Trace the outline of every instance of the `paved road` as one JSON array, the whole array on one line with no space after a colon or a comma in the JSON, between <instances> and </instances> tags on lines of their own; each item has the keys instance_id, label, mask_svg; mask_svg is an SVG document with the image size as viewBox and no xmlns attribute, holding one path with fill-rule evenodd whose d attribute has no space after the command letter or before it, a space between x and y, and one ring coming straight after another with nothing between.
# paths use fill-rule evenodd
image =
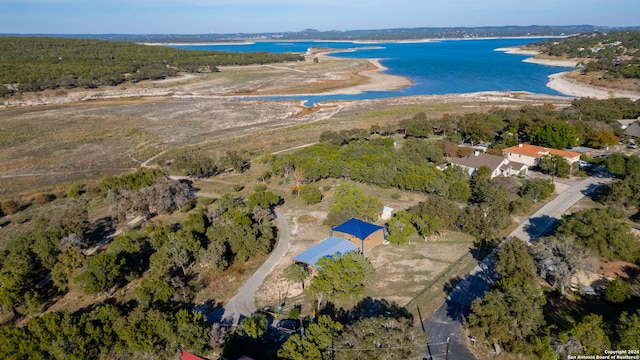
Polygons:
<instances>
[{"instance_id":1,"label":"paved road","mask_svg":"<svg viewBox=\"0 0 640 360\"><path fill-rule=\"evenodd\" d=\"M222 320L236 325L242 318L249 316L257 310L255 304L255 293L258 287L279 262L289 246L290 238L290 229L285 217L281 214L275 211L276 219L278 223L279 231L279 237L277 245L269 257L255 273L245 283L234 297L225 305Z\"/></svg>"},{"instance_id":2,"label":"paved road","mask_svg":"<svg viewBox=\"0 0 640 360\"><path fill-rule=\"evenodd\" d=\"M449 341L449 360L474 360L475 356L466 347L467 341L462 324L474 299L481 297L495 279L493 272L493 252L479 264L456 288L432 316L422 324L429 337L428 360L446 359L447 338ZM530 242L545 234L554 227L565 212L585 195L593 191L600 185L606 183L610 179L590 177L573 183L570 187L540 209L510 234L528 242Z\"/></svg>"}]
</instances>

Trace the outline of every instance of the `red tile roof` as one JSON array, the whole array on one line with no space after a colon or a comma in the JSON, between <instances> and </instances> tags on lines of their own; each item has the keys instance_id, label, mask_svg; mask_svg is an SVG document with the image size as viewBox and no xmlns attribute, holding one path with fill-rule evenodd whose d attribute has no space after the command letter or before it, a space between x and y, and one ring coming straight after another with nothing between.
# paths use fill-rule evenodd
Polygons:
<instances>
[{"instance_id":1,"label":"red tile roof","mask_svg":"<svg viewBox=\"0 0 640 360\"><path fill-rule=\"evenodd\" d=\"M559 155L566 158L570 158L579 157L580 153L570 151L548 148L527 144L520 144L520 145L507 148L503 150L503 153L509 152L510 153L514 153L536 158L541 157L545 155Z\"/></svg>"}]
</instances>

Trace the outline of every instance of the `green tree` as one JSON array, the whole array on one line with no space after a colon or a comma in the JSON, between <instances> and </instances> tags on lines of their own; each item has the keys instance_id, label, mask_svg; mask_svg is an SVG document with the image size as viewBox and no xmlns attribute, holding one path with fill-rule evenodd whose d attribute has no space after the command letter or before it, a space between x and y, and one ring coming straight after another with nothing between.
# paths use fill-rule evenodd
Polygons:
<instances>
[{"instance_id":1,"label":"green tree","mask_svg":"<svg viewBox=\"0 0 640 360\"><path fill-rule=\"evenodd\" d=\"M325 222L328 226L335 226L353 217L356 217L365 221L375 221L378 217L382 210L383 204L377 197L365 195L363 191L355 185L345 183L337 186L334 196L334 201L329 207L330 212Z\"/></svg>"},{"instance_id":2,"label":"green tree","mask_svg":"<svg viewBox=\"0 0 640 360\"><path fill-rule=\"evenodd\" d=\"M608 282L607 286L603 294L605 300L609 302L619 304L626 300L630 295L630 285L624 280L618 277L613 280Z\"/></svg>"},{"instance_id":3,"label":"green tree","mask_svg":"<svg viewBox=\"0 0 640 360\"><path fill-rule=\"evenodd\" d=\"M295 263L288 266L284 269L284 275L286 280L292 283L300 283L303 290L304 290L304 284L305 280L310 276L308 270L304 268L304 266Z\"/></svg>"},{"instance_id":4,"label":"green tree","mask_svg":"<svg viewBox=\"0 0 640 360\"><path fill-rule=\"evenodd\" d=\"M407 359L420 358L424 353L428 340L428 335L420 329L413 326L412 322L406 318L397 318L374 317L362 319L345 328L334 350L335 358L340 359L361 359L364 354L367 359ZM363 353L362 349L370 350Z\"/></svg>"},{"instance_id":5,"label":"green tree","mask_svg":"<svg viewBox=\"0 0 640 360\"><path fill-rule=\"evenodd\" d=\"M207 219L205 209L201 208L189 213L186 220L182 224L183 229L192 233L200 235L204 235L206 231L207 225Z\"/></svg>"},{"instance_id":6,"label":"green tree","mask_svg":"<svg viewBox=\"0 0 640 360\"><path fill-rule=\"evenodd\" d=\"M229 265L226 255L228 248L224 241L214 240L209 243L206 249L202 248L199 250L198 259L200 266L214 273L218 273L223 271L227 269Z\"/></svg>"},{"instance_id":7,"label":"green tree","mask_svg":"<svg viewBox=\"0 0 640 360\"><path fill-rule=\"evenodd\" d=\"M434 234L442 234L444 230L453 226L457 221L462 212L457 204L449 200L439 196L430 196L428 200L410 208L408 211L413 214L413 220L420 235L426 238Z\"/></svg>"},{"instance_id":8,"label":"green tree","mask_svg":"<svg viewBox=\"0 0 640 360\"><path fill-rule=\"evenodd\" d=\"M300 194L303 200L306 204L314 204L319 203L321 202L323 197L322 193L318 187L316 186L307 185L301 190Z\"/></svg>"},{"instance_id":9,"label":"green tree","mask_svg":"<svg viewBox=\"0 0 640 360\"><path fill-rule=\"evenodd\" d=\"M88 294L97 294L106 290L115 285L122 275L121 270L125 263L125 259L114 253L99 253L88 258L86 270L75 279L80 284L84 292Z\"/></svg>"},{"instance_id":10,"label":"green tree","mask_svg":"<svg viewBox=\"0 0 640 360\"><path fill-rule=\"evenodd\" d=\"M169 256L169 258L174 266L182 269L182 273L186 275L187 267L193 263L201 247L201 243L195 237L193 233L183 230L181 230L175 233L169 234L169 238L162 251L165 251Z\"/></svg>"},{"instance_id":11,"label":"green tree","mask_svg":"<svg viewBox=\"0 0 640 360\"><path fill-rule=\"evenodd\" d=\"M176 289L164 280L153 275L142 280L139 287L135 289L134 292L138 301L142 304L146 305L156 303L166 303L171 299Z\"/></svg>"},{"instance_id":12,"label":"green tree","mask_svg":"<svg viewBox=\"0 0 640 360\"><path fill-rule=\"evenodd\" d=\"M266 331L268 325L268 321L265 315L261 313L255 313L249 317L242 320L239 325L237 330L240 335L247 337L254 340L261 338Z\"/></svg>"},{"instance_id":13,"label":"green tree","mask_svg":"<svg viewBox=\"0 0 640 360\"><path fill-rule=\"evenodd\" d=\"M640 348L640 309L630 315L626 311L622 312L615 327L618 339L615 346L619 349L636 349Z\"/></svg>"},{"instance_id":14,"label":"green tree","mask_svg":"<svg viewBox=\"0 0 640 360\"><path fill-rule=\"evenodd\" d=\"M533 259L529 254L528 248L525 242L517 238L513 238L503 244L499 251L495 252L495 270L497 275L501 278L510 281L515 280L526 284L534 282L536 277L536 267Z\"/></svg>"},{"instance_id":15,"label":"green tree","mask_svg":"<svg viewBox=\"0 0 640 360\"><path fill-rule=\"evenodd\" d=\"M547 301L538 285L532 284L523 284L516 281L511 282L507 280L502 282L502 286L487 291L482 298L478 298L473 302L469 319L469 324L472 333L485 338L491 342L499 342L507 351L518 352L528 352L531 341L545 324L542 308Z\"/></svg>"},{"instance_id":16,"label":"green tree","mask_svg":"<svg viewBox=\"0 0 640 360\"><path fill-rule=\"evenodd\" d=\"M360 300L364 295L365 287L374 282L375 270L367 258L363 254L349 252L341 256L335 255L332 257L324 257L318 260L317 265L318 274L312 280L308 289L309 295L317 299L319 308L324 299L337 304L343 304Z\"/></svg>"},{"instance_id":17,"label":"green tree","mask_svg":"<svg viewBox=\"0 0 640 360\"><path fill-rule=\"evenodd\" d=\"M57 261L51 271L50 275L54 285L60 291L66 291L73 272L83 264L84 256L80 252L75 249L69 249L69 250L58 255Z\"/></svg>"},{"instance_id":18,"label":"green tree","mask_svg":"<svg viewBox=\"0 0 640 360\"><path fill-rule=\"evenodd\" d=\"M559 155L544 155L540 160L538 166L543 173L547 174L552 176L552 183L553 181L553 177L558 177L565 178L569 176L571 170L571 166L566 159Z\"/></svg>"},{"instance_id":19,"label":"green tree","mask_svg":"<svg viewBox=\"0 0 640 360\"><path fill-rule=\"evenodd\" d=\"M417 231L412 222L412 216L410 212L404 211L397 211L394 215L388 222L388 233L387 240L392 243L397 244L402 244L406 242L408 238L417 235Z\"/></svg>"},{"instance_id":20,"label":"green tree","mask_svg":"<svg viewBox=\"0 0 640 360\"><path fill-rule=\"evenodd\" d=\"M522 197L529 197L535 202L547 199L555 190L555 185L552 181L545 179L526 179L521 186L518 191L518 195Z\"/></svg>"},{"instance_id":21,"label":"green tree","mask_svg":"<svg viewBox=\"0 0 640 360\"><path fill-rule=\"evenodd\" d=\"M621 260L630 262L634 262L640 259L640 245L634 236L630 231L629 225L625 222L614 218L606 209L588 209L575 212L568 215L564 215L557 230L557 235L563 235L573 237L577 243L588 248L596 254L604 258L612 260Z\"/></svg>"},{"instance_id":22,"label":"green tree","mask_svg":"<svg viewBox=\"0 0 640 360\"><path fill-rule=\"evenodd\" d=\"M340 336L343 326L341 323L333 321L328 315L320 315L315 322L309 324L304 334L293 334L286 340L278 351L278 357L283 359L294 360L326 360L330 359L329 353L334 344L334 338Z\"/></svg>"},{"instance_id":23,"label":"green tree","mask_svg":"<svg viewBox=\"0 0 640 360\"><path fill-rule=\"evenodd\" d=\"M248 159L239 152L234 150L230 150L225 153L221 160L224 165L229 168L233 169L235 173L242 173L250 166Z\"/></svg>"},{"instance_id":24,"label":"green tree","mask_svg":"<svg viewBox=\"0 0 640 360\"><path fill-rule=\"evenodd\" d=\"M605 331L605 325L600 315L590 314L585 316L582 320L571 329L568 332L560 334L559 339L560 344L571 341L575 341L578 348L578 353L586 355L599 355L603 354L605 350L611 349L611 343Z\"/></svg>"},{"instance_id":25,"label":"green tree","mask_svg":"<svg viewBox=\"0 0 640 360\"><path fill-rule=\"evenodd\" d=\"M248 196L247 205L252 208L258 206L264 209L270 209L274 206L279 205L283 199L278 195L270 191L261 191L257 191Z\"/></svg>"},{"instance_id":26,"label":"green tree","mask_svg":"<svg viewBox=\"0 0 640 360\"><path fill-rule=\"evenodd\" d=\"M549 123L533 129L529 134L532 143L536 145L558 149L562 149L574 147L577 141L577 135L575 127L572 125L564 123L559 123L555 122L553 123Z\"/></svg>"}]
</instances>

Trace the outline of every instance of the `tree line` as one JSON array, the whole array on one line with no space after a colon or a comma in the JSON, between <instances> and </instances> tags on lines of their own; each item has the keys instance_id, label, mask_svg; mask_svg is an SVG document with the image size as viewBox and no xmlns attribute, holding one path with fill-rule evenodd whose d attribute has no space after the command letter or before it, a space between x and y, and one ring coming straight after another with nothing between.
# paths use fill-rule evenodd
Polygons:
<instances>
[{"instance_id":1,"label":"tree line","mask_svg":"<svg viewBox=\"0 0 640 360\"><path fill-rule=\"evenodd\" d=\"M95 88L104 85L117 85L127 81L156 80L177 75L179 72L200 73L218 71L217 66L261 64L290 61L304 61L303 56L292 54L280 54L263 52L237 53L210 51L183 50L162 46L149 46L125 42L83 39L36 37L0 37L0 86L0 97L27 91L39 91L50 89Z\"/></svg>"}]
</instances>

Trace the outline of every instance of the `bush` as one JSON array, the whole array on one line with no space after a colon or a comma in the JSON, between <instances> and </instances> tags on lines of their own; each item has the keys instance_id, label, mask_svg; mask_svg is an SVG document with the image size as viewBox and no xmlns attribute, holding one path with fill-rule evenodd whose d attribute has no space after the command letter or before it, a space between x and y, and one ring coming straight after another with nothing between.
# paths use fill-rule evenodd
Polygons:
<instances>
[{"instance_id":1,"label":"bush","mask_svg":"<svg viewBox=\"0 0 640 360\"><path fill-rule=\"evenodd\" d=\"M300 314L300 310L298 307L294 307L289 311L288 316L289 319L298 319Z\"/></svg>"},{"instance_id":2,"label":"bush","mask_svg":"<svg viewBox=\"0 0 640 360\"><path fill-rule=\"evenodd\" d=\"M244 188L244 186L240 184L237 184L233 185L233 190L236 192L242 191Z\"/></svg>"},{"instance_id":3,"label":"bush","mask_svg":"<svg viewBox=\"0 0 640 360\"><path fill-rule=\"evenodd\" d=\"M48 193L50 194L40 194L36 195L34 200L36 204L41 205L43 205L51 202L56 199L56 196L53 194Z\"/></svg>"},{"instance_id":4,"label":"bush","mask_svg":"<svg viewBox=\"0 0 640 360\"><path fill-rule=\"evenodd\" d=\"M67 192L67 197L70 198L77 198L80 196L81 192L81 185L77 183L72 183Z\"/></svg>"},{"instance_id":5,"label":"bush","mask_svg":"<svg viewBox=\"0 0 640 360\"><path fill-rule=\"evenodd\" d=\"M400 199L401 195L399 193L395 192L390 195L392 199L396 200Z\"/></svg>"},{"instance_id":6,"label":"bush","mask_svg":"<svg viewBox=\"0 0 640 360\"><path fill-rule=\"evenodd\" d=\"M306 204L313 204L320 203L322 200L323 196L320 190L315 186L305 186L302 190L301 192L301 196L303 200L304 200Z\"/></svg>"},{"instance_id":7,"label":"bush","mask_svg":"<svg viewBox=\"0 0 640 360\"><path fill-rule=\"evenodd\" d=\"M18 203L16 201L12 200L4 200L0 206L2 212L7 215L13 215L19 212L20 211L20 207Z\"/></svg>"},{"instance_id":8,"label":"bush","mask_svg":"<svg viewBox=\"0 0 640 360\"><path fill-rule=\"evenodd\" d=\"M630 285L626 282L620 278L616 278L608 283L608 285L603 295L605 300L612 303L621 303L629 297Z\"/></svg>"}]
</instances>

